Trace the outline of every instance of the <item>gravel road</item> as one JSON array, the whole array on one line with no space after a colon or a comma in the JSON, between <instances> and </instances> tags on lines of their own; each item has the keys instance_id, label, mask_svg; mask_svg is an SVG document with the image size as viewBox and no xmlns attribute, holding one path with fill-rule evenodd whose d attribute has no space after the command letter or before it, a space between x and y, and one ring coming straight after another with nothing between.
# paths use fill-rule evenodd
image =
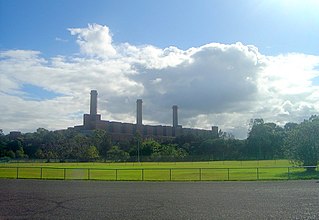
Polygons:
<instances>
[{"instance_id":1,"label":"gravel road","mask_svg":"<svg viewBox=\"0 0 319 220\"><path fill-rule=\"evenodd\" d=\"M33 180L0 179L0 219L123 219L254 219L319 219L319 181L272 181L230 182L124 182L88 181Z\"/></svg>"}]
</instances>

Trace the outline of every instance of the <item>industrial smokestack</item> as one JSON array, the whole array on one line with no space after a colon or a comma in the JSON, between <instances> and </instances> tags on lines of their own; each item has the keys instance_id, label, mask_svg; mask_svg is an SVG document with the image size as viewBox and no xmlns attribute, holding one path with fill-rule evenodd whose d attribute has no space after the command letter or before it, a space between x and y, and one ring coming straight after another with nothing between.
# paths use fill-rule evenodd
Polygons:
<instances>
[{"instance_id":1,"label":"industrial smokestack","mask_svg":"<svg viewBox=\"0 0 319 220\"><path fill-rule=\"evenodd\" d=\"M97 113L97 96L98 94L96 90L91 90L90 105L90 115L96 115Z\"/></svg>"},{"instance_id":2,"label":"industrial smokestack","mask_svg":"<svg viewBox=\"0 0 319 220\"><path fill-rule=\"evenodd\" d=\"M178 127L178 107L179 106L175 105L171 108L173 108L173 127L176 128Z\"/></svg>"},{"instance_id":3,"label":"industrial smokestack","mask_svg":"<svg viewBox=\"0 0 319 220\"><path fill-rule=\"evenodd\" d=\"M137 99L137 114L136 121L137 125L142 125L142 99Z\"/></svg>"}]
</instances>

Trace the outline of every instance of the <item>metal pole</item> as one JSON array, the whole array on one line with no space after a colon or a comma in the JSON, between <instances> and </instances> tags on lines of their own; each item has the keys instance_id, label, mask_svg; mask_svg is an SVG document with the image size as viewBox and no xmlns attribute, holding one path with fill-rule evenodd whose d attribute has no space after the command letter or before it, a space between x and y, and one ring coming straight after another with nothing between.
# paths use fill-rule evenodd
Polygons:
<instances>
[{"instance_id":1,"label":"metal pole","mask_svg":"<svg viewBox=\"0 0 319 220\"><path fill-rule=\"evenodd\" d=\"M88 168L88 180L90 180L90 168Z\"/></svg>"},{"instance_id":2,"label":"metal pole","mask_svg":"<svg viewBox=\"0 0 319 220\"><path fill-rule=\"evenodd\" d=\"M41 166L41 177L39 178L43 179L43 168Z\"/></svg>"},{"instance_id":3,"label":"metal pole","mask_svg":"<svg viewBox=\"0 0 319 220\"><path fill-rule=\"evenodd\" d=\"M199 179L201 182L202 178L202 168L199 168Z\"/></svg>"},{"instance_id":4,"label":"metal pole","mask_svg":"<svg viewBox=\"0 0 319 220\"><path fill-rule=\"evenodd\" d=\"M228 172L228 182L230 179L230 168L227 168Z\"/></svg>"},{"instance_id":5,"label":"metal pole","mask_svg":"<svg viewBox=\"0 0 319 220\"><path fill-rule=\"evenodd\" d=\"M170 182L172 179L172 169L170 169Z\"/></svg>"},{"instance_id":6,"label":"metal pole","mask_svg":"<svg viewBox=\"0 0 319 220\"><path fill-rule=\"evenodd\" d=\"M17 175L16 178L19 179L19 167L17 167L16 171Z\"/></svg>"},{"instance_id":7,"label":"metal pole","mask_svg":"<svg viewBox=\"0 0 319 220\"><path fill-rule=\"evenodd\" d=\"M255 168L257 169L257 180L259 180L259 168Z\"/></svg>"},{"instance_id":8,"label":"metal pole","mask_svg":"<svg viewBox=\"0 0 319 220\"><path fill-rule=\"evenodd\" d=\"M66 168L62 169L64 170L64 181L66 178Z\"/></svg>"}]
</instances>

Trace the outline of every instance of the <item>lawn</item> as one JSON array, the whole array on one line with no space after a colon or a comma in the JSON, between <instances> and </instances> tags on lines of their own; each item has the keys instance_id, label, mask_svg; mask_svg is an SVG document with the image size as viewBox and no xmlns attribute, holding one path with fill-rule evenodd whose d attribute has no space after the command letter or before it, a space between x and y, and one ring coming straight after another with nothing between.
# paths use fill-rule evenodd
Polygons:
<instances>
[{"instance_id":1,"label":"lawn","mask_svg":"<svg viewBox=\"0 0 319 220\"><path fill-rule=\"evenodd\" d=\"M44 179L62 179L107 180L120 180L125 181L129 180L138 181L142 180L147 181L197 181L252 180L275 180L298 179L319 179L318 167L316 172L308 173L302 168L292 168L292 165L286 160L265 160L263 161L218 161L196 162L168 162L116 163L37 163L8 163L0 164L0 178L21 178Z\"/></svg>"}]
</instances>

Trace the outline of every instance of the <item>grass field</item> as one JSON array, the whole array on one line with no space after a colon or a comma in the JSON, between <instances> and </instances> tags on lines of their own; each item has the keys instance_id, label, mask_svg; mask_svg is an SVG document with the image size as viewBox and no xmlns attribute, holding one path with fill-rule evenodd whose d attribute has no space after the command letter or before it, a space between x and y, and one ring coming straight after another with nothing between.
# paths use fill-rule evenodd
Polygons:
<instances>
[{"instance_id":1,"label":"grass field","mask_svg":"<svg viewBox=\"0 0 319 220\"><path fill-rule=\"evenodd\" d=\"M63 179L106 180L115 181L113 180L154 181L213 181L236 180L276 180L299 179L319 179L318 167L315 172L307 173L304 168L295 168L286 160L266 160L264 161L220 161L198 162L158 162L128 163L8 163L0 164L0 178L21 178L44 179Z\"/></svg>"}]
</instances>

